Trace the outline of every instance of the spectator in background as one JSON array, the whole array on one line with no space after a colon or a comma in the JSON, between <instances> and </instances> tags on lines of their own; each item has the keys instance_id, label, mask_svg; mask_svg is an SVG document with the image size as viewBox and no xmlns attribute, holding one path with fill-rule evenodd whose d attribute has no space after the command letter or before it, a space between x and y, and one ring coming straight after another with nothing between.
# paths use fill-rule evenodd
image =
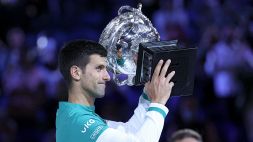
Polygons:
<instances>
[{"instance_id":1,"label":"spectator in background","mask_svg":"<svg viewBox=\"0 0 253 142\"><path fill-rule=\"evenodd\" d=\"M248 44L242 40L243 31L238 27L228 26L230 27L225 27L221 29L222 36L219 39L217 43L213 45L213 46L208 52L206 57L206 61L204 67L205 70L208 75L213 77L214 83L214 89L217 97L226 97L235 95L241 92L243 88L238 79L238 75L239 71L245 71L253 68L253 53L250 49Z\"/></svg>"},{"instance_id":2,"label":"spectator in background","mask_svg":"<svg viewBox=\"0 0 253 142\"><path fill-rule=\"evenodd\" d=\"M2 74L3 80L2 79L4 93L7 95L11 94L15 89L24 87L22 85L24 84L20 78L22 75L21 76L22 69L21 69L23 65L21 62L22 57L25 61L26 58L24 56L26 51L24 51L25 46L25 42L26 36L24 32L21 28L17 27L14 27L9 30L8 31L6 36L7 42L8 51L9 49L7 56L7 61L6 66Z\"/></svg>"},{"instance_id":3,"label":"spectator in background","mask_svg":"<svg viewBox=\"0 0 253 142\"><path fill-rule=\"evenodd\" d=\"M202 136L197 132L191 129L183 129L179 130L173 133L169 142L202 142Z\"/></svg>"},{"instance_id":4,"label":"spectator in background","mask_svg":"<svg viewBox=\"0 0 253 142\"><path fill-rule=\"evenodd\" d=\"M188 28L189 24L189 19L186 11L184 7L184 1L182 0L170 0L168 1L160 0L160 8L154 12L153 17L154 25L157 29L157 30L160 35L162 40L175 39L180 39L185 40L186 36L186 29Z\"/></svg>"}]
</instances>

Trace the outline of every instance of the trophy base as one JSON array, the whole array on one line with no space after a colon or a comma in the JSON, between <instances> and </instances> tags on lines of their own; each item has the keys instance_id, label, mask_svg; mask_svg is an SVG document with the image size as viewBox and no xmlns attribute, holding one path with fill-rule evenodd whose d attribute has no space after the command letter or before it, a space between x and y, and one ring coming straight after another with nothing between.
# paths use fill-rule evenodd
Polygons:
<instances>
[{"instance_id":1,"label":"trophy base","mask_svg":"<svg viewBox=\"0 0 253 142\"><path fill-rule=\"evenodd\" d=\"M175 84L172 90L171 95L174 96L182 96L191 95L193 91L194 83L195 66L196 62L197 52L197 48L181 48L176 39L172 41L161 41L142 43L140 44L139 49L138 56L136 73L134 85L140 85L144 84L148 81L151 80L154 70L159 61L159 60L163 59L165 61L169 59L172 61L167 71L166 75L172 71L176 72L174 77L173 77L171 81Z\"/></svg>"}]
</instances>

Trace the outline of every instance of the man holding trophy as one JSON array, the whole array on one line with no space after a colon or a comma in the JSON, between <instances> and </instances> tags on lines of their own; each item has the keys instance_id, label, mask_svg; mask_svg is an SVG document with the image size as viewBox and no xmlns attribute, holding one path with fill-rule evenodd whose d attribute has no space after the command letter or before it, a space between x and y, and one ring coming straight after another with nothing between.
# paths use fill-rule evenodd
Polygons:
<instances>
[{"instance_id":1,"label":"man holding trophy","mask_svg":"<svg viewBox=\"0 0 253 142\"><path fill-rule=\"evenodd\" d=\"M168 71L169 67L172 62L169 58L165 60L159 60L155 67L150 70L149 74L152 74L146 82L140 83L145 84L144 90L139 99L139 103L132 117L126 123L105 120L95 113L95 108L94 103L96 98L100 98L104 96L105 92L105 87L106 81L110 81L110 77L107 71L107 66L113 74L113 81L118 85L136 85L136 58L138 54L138 47L141 42L159 41L159 36L149 20L141 13L141 6L137 9L127 6L122 6L119 11L119 16L111 21L107 26L101 35L99 43L87 40L75 40L67 43L60 52L59 57L59 67L62 74L68 85L68 102L59 102L59 107L56 116L56 141L59 142L144 142L158 142L163 128L165 118L168 112L168 108L165 105L170 97L174 83L172 79L176 71ZM122 79L120 75L126 75L127 78ZM140 78L145 76L141 74ZM123 12L125 9L127 12Z\"/></svg>"}]
</instances>

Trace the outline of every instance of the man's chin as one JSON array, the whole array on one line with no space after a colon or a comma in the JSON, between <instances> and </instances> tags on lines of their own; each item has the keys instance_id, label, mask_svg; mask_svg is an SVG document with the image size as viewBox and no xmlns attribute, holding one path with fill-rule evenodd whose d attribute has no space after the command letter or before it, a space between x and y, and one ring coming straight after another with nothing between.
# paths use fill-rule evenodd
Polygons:
<instances>
[{"instance_id":1,"label":"man's chin","mask_svg":"<svg viewBox=\"0 0 253 142\"><path fill-rule=\"evenodd\" d=\"M96 98L102 98L106 95L104 93L102 94L98 94L97 93Z\"/></svg>"}]
</instances>

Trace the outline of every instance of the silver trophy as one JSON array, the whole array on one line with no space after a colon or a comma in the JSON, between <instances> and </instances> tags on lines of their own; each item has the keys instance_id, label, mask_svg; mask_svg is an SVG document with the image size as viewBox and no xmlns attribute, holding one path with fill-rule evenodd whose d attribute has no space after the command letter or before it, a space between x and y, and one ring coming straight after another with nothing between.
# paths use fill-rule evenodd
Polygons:
<instances>
[{"instance_id":1,"label":"silver trophy","mask_svg":"<svg viewBox=\"0 0 253 142\"><path fill-rule=\"evenodd\" d=\"M113 81L119 86L123 85L127 85L131 86L134 85L134 78L136 74L137 60L138 52L140 43L156 41L160 41L160 37L156 29L152 25L149 19L143 14L141 10L142 6L143 5L139 4L137 9L129 6L122 6L118 11L118 16L113 19L105 28L100 36L99 43L103 45L107 49L108 53L108 66L111 71L113 75Z\"/></svg>"}]
</instances>

